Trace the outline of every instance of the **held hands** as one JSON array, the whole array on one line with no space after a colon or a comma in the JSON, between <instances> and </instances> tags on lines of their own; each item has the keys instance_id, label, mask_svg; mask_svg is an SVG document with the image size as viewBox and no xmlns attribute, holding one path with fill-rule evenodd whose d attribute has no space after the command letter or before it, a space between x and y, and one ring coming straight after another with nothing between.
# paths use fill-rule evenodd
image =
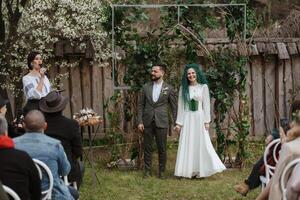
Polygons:
<instances>
[{"instance_id":1,"label":"held hands","mask_svg":"<svg viewBox=\"0 0 300 200\"><path fill-rule=\"evenodd\" d=\"M205 128L208 132L209 128L209 123L204 123Z\"/></svg>"},{"instance_id":2,"label":"held hands","mask_svg":"<svg viewBox=\"0 0 300 200\"><path fill-rule=\"evenodd\" d=\"M177 124L176 125L174 128L174 130L178 133L180 133L181 129L181 126Z\"/></svg>"},{"instance_id":3,"label":"held hands","mask_svg":"<svg viewBox=\"0 0 300 200\"><path fill-rule=\"evenodd\" d=\"M144 125L142 123L138 125L138 130L142 133L144 130Z\"/></svg>"}]
</instances>

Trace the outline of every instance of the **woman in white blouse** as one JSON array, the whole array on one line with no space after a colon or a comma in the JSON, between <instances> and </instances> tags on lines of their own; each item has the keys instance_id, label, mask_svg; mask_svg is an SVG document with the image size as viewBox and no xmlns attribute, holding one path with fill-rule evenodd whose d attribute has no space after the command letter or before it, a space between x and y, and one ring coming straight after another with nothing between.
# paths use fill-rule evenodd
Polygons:
<instances>
[{"instance_id":1,"label":"woman in white blouse","mask_svg":"<svg viewBox=\"0 0 300 200\"><path fill-rule=\"evenodd\" d=\"M51 85L49 81L49 80L45 74L46 70L43 66L42 58L40 53L35 51L31 51L33 52L30 52L27 58L27 62L29 70L29 73L22 78L23 88L26 97L26 101L27 101L23 109L23 113L24 117L30 110L36 109L39 109L39 103L40 99L46 96L51 90Z\"/></svg>"},{"instance_id":2,"label":"woman in white blouse","mask_svg":"<svg viewBox=\"0 0 300 200\"><path fill-rule=\"evenodd\" d=\"M177 118L175 130L180 133L179 144L175 169L175 176L190 178L194 177L197 178L206 177L222 171L226 169L216 153L210 139L209 130L209 124L211 120L210 113L210 104L209 91L206 79L204 75L197 64L189 64L185 66L179 93Z\"/></svg>"}]
</instances>

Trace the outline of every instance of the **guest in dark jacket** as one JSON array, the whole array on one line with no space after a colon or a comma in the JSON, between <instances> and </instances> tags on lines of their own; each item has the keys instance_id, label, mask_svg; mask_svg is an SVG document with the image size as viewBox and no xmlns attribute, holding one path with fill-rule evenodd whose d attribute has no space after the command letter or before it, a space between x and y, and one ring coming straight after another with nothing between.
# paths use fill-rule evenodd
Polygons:
<instances>
[{"instance_id":1,"label":"guest in dark jacket","mask_svg":"<svg viewBox=\"0 0 300 200\"><path fill-rule=\"evenodd\" d=\"M19 122L19 119L21 115L18 115L18 119L17 119L12 123L8 123L8 136L11 138L13 138L21 135L24 134L25 130L24 130ZM9 100L5 99L0 95L0 117L7 118L5 117L7 110L7 104L9 104Z\"/></svg>"},{"instance_id":2,"label":"guest in dark jacket","mask_svg":"<svg viewBox=\"0 0 300 200\"><path fill-rule=\"evenodd\" d=\"M60 140L62 144L67 155L68 159L71 164L71 170L68 176L69 183L76 181L78 187L82 183L82 176L81 163L77 160L82 154L82 141L79 129L79 125L77 121L72 119L68 119L67 117L63 116L62 112L68 102L68 98L64 97L57 91L52 91L40 101L40 110L43 111L47 122L48 126L47 130L45 130L45 134L56 139Z\"/></svg>"},{"instance_id":3,"label":"guest in dark jacket","mask_svg":"<svg viewBox=\"0 0 300 200\"><path fill-rule=\"evenodd\" d=\"M41 184L37 168L31 158L26 152L15 149L13 140L7 136L7 123L6 118L0 117L0 158L1 162L0 167L0 179L4 185L8 186L16 192L22 200L40 200L41 196Z\"/></svg>"}]
</instances>

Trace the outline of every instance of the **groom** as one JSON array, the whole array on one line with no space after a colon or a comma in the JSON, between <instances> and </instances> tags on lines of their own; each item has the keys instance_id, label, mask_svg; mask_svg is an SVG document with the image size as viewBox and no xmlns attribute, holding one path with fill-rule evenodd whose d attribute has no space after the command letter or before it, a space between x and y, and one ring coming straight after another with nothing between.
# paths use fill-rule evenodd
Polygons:
<instances>
[{"instance_id":1,"label":"groom","mask_svg":"<svg viewBox=\"0 0 300 200\"><path fill-rule=\"evenodd\" d=\"M176 120L177 104L177 100L173 90L172 86L163 81L163 77L165 73L166 69L165 65L161 64L153 65L151 75L151 82L144 84L139 101L138 110L138 127L139 131L144 133L144 147L145 177L151 176L152 154L152 148L153 138L155 137L156 142L158 150L159 162L159 178L165 178L164 175L167 154L166 152L167 134L169 125L168 112L168 105L170 105L173 116L173 120Z\"/></svg>"}]
</instances>

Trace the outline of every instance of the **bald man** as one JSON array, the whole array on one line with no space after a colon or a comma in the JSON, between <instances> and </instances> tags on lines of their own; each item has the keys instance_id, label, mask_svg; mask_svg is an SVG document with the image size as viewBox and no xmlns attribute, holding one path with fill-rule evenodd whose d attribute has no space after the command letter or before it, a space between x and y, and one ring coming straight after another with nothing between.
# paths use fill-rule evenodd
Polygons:
<instances>
[{"instance_id":1,"label":"bald man","mask_svg":"<svg viewBox=\"0 0 300 200\"><path fill-rule=\"evenodd\" d=\"M23 150L29 154L33 158L40 160L46 164L50 169L52 173L54 181L52 195L52 199L67 200L78 199L79 196L77 191L72 188L65 185L60 177L68 175L71 167L63 148L59 140L54 139L44 134L44 131L47 127L44 116L40 111L36 110L31 110L25 117L23 126L27 132L23 135L14 139L15 144L17 149ZM48 185L48 181L43 179L42 182L42 187ZM47 188L42 188L44 191Z\"/></svg>"}]
</instances>

